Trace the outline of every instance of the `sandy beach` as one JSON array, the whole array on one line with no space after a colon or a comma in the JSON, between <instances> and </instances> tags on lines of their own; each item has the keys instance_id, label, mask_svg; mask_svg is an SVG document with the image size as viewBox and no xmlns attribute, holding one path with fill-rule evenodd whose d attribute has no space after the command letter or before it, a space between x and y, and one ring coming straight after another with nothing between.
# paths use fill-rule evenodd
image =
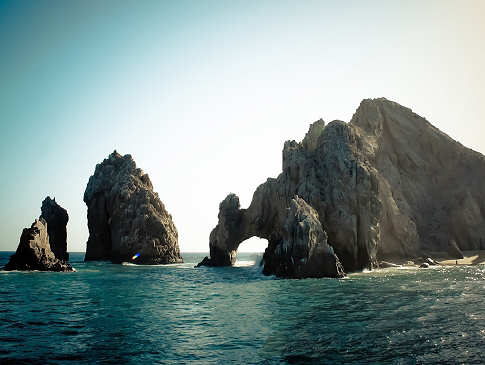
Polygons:
<instances>
[{"instance_id":1,"label":"sandy beach","mask_svg":"<svg viewBox=\"0 0 485 365\"><path fill-rule=\"evenodd\" d=\"M440 264L445 266L466 265L478 265L485 264L485 250L474 250L472 251L462 251L464 258L460 259L451 258L449 254L445 252L429 252L422 257L412 259L394 258L388 258L380 261L380 268L396 267L401 266L414 266L419 267L423 263L425 258L430 258Z\"/></svg>"},{"instance_id":2,"label":"sandy beach","mask_svg":"<svg viewBox=\"0 0 485 365\"><path fill-rule=\"evenodd\" d=\"M441 260L440 258L434 258L442 265L476 265L485 264L485 250L479 250L475 251L463 251L464 259L445 259Z\"/></svg>"}]
</instances>

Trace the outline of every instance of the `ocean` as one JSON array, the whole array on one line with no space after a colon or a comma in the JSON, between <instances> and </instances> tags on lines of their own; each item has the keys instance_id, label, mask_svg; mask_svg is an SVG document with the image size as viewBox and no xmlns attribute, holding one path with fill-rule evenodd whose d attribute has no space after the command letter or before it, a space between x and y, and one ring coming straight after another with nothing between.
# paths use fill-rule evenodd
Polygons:
<instances>
[{"instance_id":1,"label":"ocean","mask_svg":"<svg viewBox=\"0 0 485 365\"><path fill-rule=\"evenodd\" d=\"M185 264L161 266L118 265L105 262L83 262L84 253L71 253L71 262L77 273L0 272L0 364L184 364L188 363L205 364L333 364L355 363L359 364L484 363L485 356L485 266L440 267L428 269L392 269L352 274L344 279L320 279L286 280L262 276L260 264L261 254L239 254L237 267L215 268L193 268L206 254L183 253ZM4 266L12 252L1 252L0 266Z\"/></svg>"}]
</instances>

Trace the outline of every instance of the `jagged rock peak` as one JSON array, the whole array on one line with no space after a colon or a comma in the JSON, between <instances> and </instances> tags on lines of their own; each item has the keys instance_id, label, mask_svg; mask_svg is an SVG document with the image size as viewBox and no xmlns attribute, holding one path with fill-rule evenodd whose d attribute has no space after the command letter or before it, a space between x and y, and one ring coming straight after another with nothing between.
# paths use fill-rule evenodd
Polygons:
<instances>
[{"instance_id":1,"label":"jagged rock peak","mask_svg":"<svg viewBox=\"0 0 485 365\"><path fill-rule=\"evenodd\" d=\"M50 246L52 251L59 260L69 261L69 255L67 252L67 224L69 219L67 211L56 203L55 198L51 199L48 195L44 200L41 207L41 214L40 218L44 219L47 223L47 227Z\"/></svg>"},{"instance_id":2,"label":"jagged rock peak","mask_svg":"<svg viewBox=\"0 0 485 365\"><path fill-rule=\"evenodd\" d=\"M310 125L309 129L304 138L302 141L302 146L306 149L310 151L314 151L318 145L318 140L323 131L325 127L325 122L322 120L324 119L320 119Z\"/></svg>"},{"instance_id":3,"label":"jagged rock peak","mask_svg":"<svg viewBox=\"0 0 485 365\"><path fill-rule=\"evenodd\" d=\"M52 251L50 246L47 226L47 222L42 218L35 220L31 227L23 230L18 247L15 254L11 257L4 270L28 270L51 271L74 271L71 265L64 261L58 259Z\"/></svg>"},{"instance_id":4,"label":"jagged rock peak","mask_svg":"<svg viewBox=\"0 0 485 365\"><path fill-rule=\"evenodd\" d=\"M116 262L131 261L142 264L162 264L182 262L178 245L178 233L170 215L166 210L157 193L154 192L149 176L137 167L131 155L121 155L116 150L96 166L95 172L90 178L84 194L84 201L88 207L88 226L90 235L87 244L85 260L111 260ZM138 253L138 258L131 259Z\"/></svg>"}]
</instances>

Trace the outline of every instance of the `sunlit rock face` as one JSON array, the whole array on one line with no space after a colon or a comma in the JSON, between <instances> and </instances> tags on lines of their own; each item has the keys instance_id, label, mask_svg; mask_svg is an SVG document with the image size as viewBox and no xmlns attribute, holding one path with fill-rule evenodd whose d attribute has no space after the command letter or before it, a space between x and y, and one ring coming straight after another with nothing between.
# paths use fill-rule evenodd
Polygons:
<instances>
[{"instance_id":1,"label":"sunlit rock face","mask_svg":"<svg viewBox=\"0 0 485 365\"><path fill-rule=\"evenodd\" d=\"M46 221L42 218L35 220L31 227L23 230L18 247L15 254L11 257L4 270L28 270L51 271L73 271L72 266L66 262L58 259L51 249L49 241L48 229Z\"/></svg>"},{"instance_id":2,"label":"sunlit rock face","mask_svg":"<svg viewBox=\"0 0 485 365\"><path fill-rule=\"evenodd\" d=\"M47 222L47 228L51 250L59 260L69 261L69 255L67 252L67 224L69 219L67 211L56 203L55 198L46 197L42 203L40 219L41 217Z\"/></svg>"},{"instance_id":3,"label":"sunlit rock face","mask_svg":"<svg viewBox=\"0 0 485 365\"><path fill-rule=\"evenodd\" d=\"M237 197L230 194L220 205L219 222L209 236L210 256L204 264L218 266L234 264L239 243L253 236L266 238L269 243L265 255L267 263L283 237L281 228L287 218L287 211L298 197L315 210L329 244L347 272L376 267L378 259L415 257L431 251L454 252L459 256L460 250L485 249L485 159L483 155L462 146L409 109L389 100L382 98L363 100L350 122L334 121L327 125L321 120L313 123L302 142L286 141L283 150L283 172L275 179L269 179L258 187L248 208L240 209ZM295 238L290 238L293 242L291 247L300 247ZM276 273L274 269L265 267L265 273Z\"/></svg>"},{"instance_id":4,"label":"sunlit rock face","mask_svg":"<svg viewBox=\"0 0 485 365\"><path fill-rule=\"evenodd\" d=\"M166 210L157 193L153 192L153 187L148 175L138 168L130 155L121 156L115 150L108 158L96 166L95 173L90 178L84 194L84 201L88 208L88 218L89 238L87 244L85 260L111 260L115 262L132 261L141 264L165 264L182 262L178 244L178 233L171 216ZM137 253L139 257L133 258Z\"/></svg>"}]
</instances>

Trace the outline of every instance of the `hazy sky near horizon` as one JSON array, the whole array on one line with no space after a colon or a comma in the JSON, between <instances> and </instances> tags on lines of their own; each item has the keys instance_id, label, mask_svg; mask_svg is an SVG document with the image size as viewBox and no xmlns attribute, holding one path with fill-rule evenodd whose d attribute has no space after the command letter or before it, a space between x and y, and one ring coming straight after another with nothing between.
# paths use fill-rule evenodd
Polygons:
<instances>
[{"instance_id":1,"label":"hazy sky near horizon","mask_svg":"<svg viewBox=\"0 0 485 365\"><path fill-rule=\"evenodd\" d=\"M181 251L208 251L208 235L217 222L218 204L230 191L239 195L243 208L248 206L256 186L281 172L281 152L285 139L301 140L310 123L318 119L349 121L362 99L383 96L409 107L462 144L485 153L485 45L485 1L147 1L0 1L0 169L2 173L0 195L0 250L16 250L22 228L29 226L40 213L41 202L48 194L69 211L68 251L84 251L88 233L83 191L96 166L114 150L132 155L139 167L149 174L155 188L177 225ZM255 239L239 247L244 251L263 250L267 242Z\"/></svg>"}]
</instances>

